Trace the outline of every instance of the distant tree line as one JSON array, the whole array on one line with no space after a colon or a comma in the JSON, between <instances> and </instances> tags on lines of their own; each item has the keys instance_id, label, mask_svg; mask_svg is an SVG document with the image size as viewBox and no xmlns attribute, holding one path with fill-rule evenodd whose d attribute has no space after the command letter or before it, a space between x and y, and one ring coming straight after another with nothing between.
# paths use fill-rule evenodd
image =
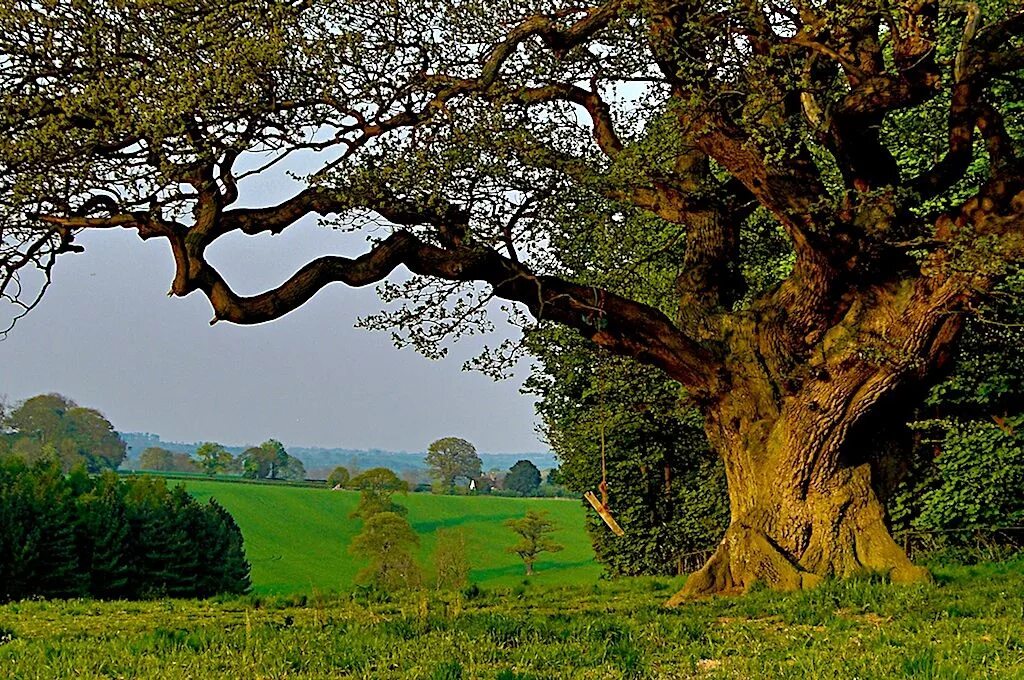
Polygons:
<instances>
[{"instance_id":1,"label":"distant tree line","mask_svg":"<svg viewBox=\"0 0 1024 680\"><path fill-rule=\"evenodd\" d=\"M65 474L58 460L44 459L28 463L18 456L0 458L0 601L37 597L83 597L131 599L160 596L183 597L206 597L219 593L244 593L250 588L250 566L245 557L241 532L229 513L213 500L201 505L180 486L170 490L162 479L142 477L124 480L110 470L92 477L83 464Z\"/></svg>"},{"instance_id":2,"label":"distant tree line","mask_svg":"<svg viewBox=\"0 0 1024 680\"><path fill-rule=\"evenodd\" d=\"M184 452L174 452L159 446L148 447L140 453L137 465L140 470L194 473L203 472L212 476L218 474L233 474L252 479L303 480L306 476L306 470L301 460L288 454L282 443L274 439L270 439L257 446L251 447L234 457L224 446L215 442L205 442L199 445L194 457Z\"/></svg>"},{"instance_id":3,"label":"distant tree line","mask_svg":"<svg viewBox=\"0 0 1024 680\"><path fill-rule=\"evenodd\" d=\"M540 470L530 460L518 460L506 473L499 470L482 471L482 461L473 444L463 439L452 437L447 437L435 441L429 445L425 460L433 482L432 491L437 494L449 494L470 492L511 496L561 496L565 490L555 470L543 484ZM460 485L458 480L465 480Z\"/></svg>"},{"instance_id":4,"label":"distant tree line","mask_svg":"<svg viewBox=\"0 0 1024 680\"><path fill-rule=\"evenodd\" d=\"M150 471L198 473L202 471L197 461L187 453L181 452L174 452L159 446L145 448L139 456L137 463L138 469Z\"/></svg>"}]
</instances>

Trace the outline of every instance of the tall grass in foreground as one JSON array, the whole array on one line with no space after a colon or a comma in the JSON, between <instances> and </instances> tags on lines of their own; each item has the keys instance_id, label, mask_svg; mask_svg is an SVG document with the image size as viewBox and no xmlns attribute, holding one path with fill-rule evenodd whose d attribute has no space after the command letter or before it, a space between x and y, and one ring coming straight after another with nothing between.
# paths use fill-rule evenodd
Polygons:
<instances>
[{"instance_id":1,"label":"tall grass in foreground","mask_svg":"<svg viewBox=\"0 0 1024 680\"><path fill-rule=\"evenodd\" d=\"M679 580L631 579L578 587L525 585L445 594L413 593L383 603L366 597L253 596L219 601L91 602L24 602L0 607L0 677L16 679L128 677L133 678L490 678L507 680L533 678L1024 678L1024 559L1001 564L938 570L936 584L901 588L871 578L830 583L811 591L787 594L762 591L739 597L695 602L671 611L660 606Z\"/></svg>"}]
</instances>

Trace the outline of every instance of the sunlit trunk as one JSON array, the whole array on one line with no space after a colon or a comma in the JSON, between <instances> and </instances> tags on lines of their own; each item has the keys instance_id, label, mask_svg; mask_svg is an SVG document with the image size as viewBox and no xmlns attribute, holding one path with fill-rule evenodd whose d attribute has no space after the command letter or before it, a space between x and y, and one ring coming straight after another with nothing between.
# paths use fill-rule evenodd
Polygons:
<instances>
[{"instance_id":1,"label":"sunlit trunk","mask_svg":"<svg viewBox=\"0 0 1024 680\"><path fill-rule=\"evenodd\" d=\"M670 603L695 595L746 590L756 583L784 591L814 586L826 577L846 577L863 573L882 574L897 582L928 580L928 571L914 565L892 538L885 523L885 510L871 483L871 467L866 461L848 466L841 451L845 438L832 438L826 445L808 436L806 447L794 447L786 434L792 425L777 420L770 428L760 424L764 436L753 435L756 425L714 439L726 464L730 492L731 522L720 545L702 569L690 576L684 588Z\"/></svg>"}]
</instances>

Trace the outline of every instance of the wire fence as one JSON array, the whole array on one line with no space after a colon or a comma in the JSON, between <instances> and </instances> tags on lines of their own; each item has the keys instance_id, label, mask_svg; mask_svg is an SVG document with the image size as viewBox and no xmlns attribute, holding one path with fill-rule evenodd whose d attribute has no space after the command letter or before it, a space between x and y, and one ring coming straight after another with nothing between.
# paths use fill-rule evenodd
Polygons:
<instances>
[{"instance_id":1,"label":"wire fence","mask_svg":"<svg viewBox=\"0 0 1024 680\"><path fill-rule=\"evenodd\" d=\"M907 530L894 533L895 540L902 545L908 556L914 559L951 551L957 551L976 561L1004 559L1010 555L1024 551L1024 526L991 526L936 530Z\"/></svg>"}]
</instances>

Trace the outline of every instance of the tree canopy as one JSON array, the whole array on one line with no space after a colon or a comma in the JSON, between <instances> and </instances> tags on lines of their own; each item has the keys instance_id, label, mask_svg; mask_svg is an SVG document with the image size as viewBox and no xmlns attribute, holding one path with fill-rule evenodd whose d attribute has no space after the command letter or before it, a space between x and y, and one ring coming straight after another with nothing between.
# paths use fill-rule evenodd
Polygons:
<instances>
[{"instance_id":1,"label":"tree canopy","mask_svg":"<svg viewBox=\"0 0 1024 680\"><path fill-rule=\"evenodd\" d=\"M305 469L303 463L298 459L288 454L282 443L274 439L269 439L258 446L249 448L242 452L239 457L242 466L243 476L255 479L276 479L301 480L305 478Z\"/></svg>"},{"instance_id":2,"label":"tree canopy","mask_svg":"<svg viewBox=\"0 0 1024 680\"><path fill-rule=\"evenodd\" d=\"M339 486L343 487L347 486L351 478L349 470L343 466L336 466L328 475L326 482L329 487L334 488Z\"/></svg>"},{"instance_id":3,"label":"tree canopy","mask_svg":"<svg viewBox=\"0 0 1024 680\"><path fill-rule=\"evenodd\" d=\"M409 487L408 483L401 479L390 469L379 467L369 469L354 477L349 482L348 487L360 491L360 500L356 509L351 513L351 517L360 517L365 520L378 513L385 512L400 515L404 515L408 512L406 508L392 501L392 497L395 492L408 492Z\"/></svg>"},{"instance_id":4,"label":"tree canopy","mask_svg":"<svg viewBox=\"0 0 1024 680\"><path fill-rule=\"evenodd\" d=\"M686 390L728 475L732 522L714 557L687 584L687 595L767 583L780 589L810 586L829 576L883 570L899 581L925 578L890 538L872 481L877 423L936 378L977 304L1024 256L1024 163L1021 159L1024 11L1008 0L961 4L927 0L839 0L833 3L636 0L507 2L320 0L221 2L62 0L38 5L18 0L0 8L0 116L7 134L0 148L0 290L16 317L34 304L58 255L82 249L74 239L81 230L123 228L167 242L175 265L172 295L205 294L217 321L254 325L287 315L329 284L380 285L384 301L401 303L363 322L436 357L445 339L488 326L487 303L498 297L515 323L567 325L605 350L655 366ZM220 238L280 233L308 218L368 238L364 255L316 257L278 286L253 295L239 294L206 254ZM274 205L261 205L255 183L300 158L309 165L292 196ZM388 279L403 266L413 277Z\"/></svg>"},{"instance_id":5,"label":"tree canopy","mask_svg":"<svg viewBox=\"0 0 1024 680\"><path fill-rule=\"evenodd\" d=\"M541 477L539 469L531 462L527 460L519 460L510 469L504 480L503 489L514 491L526 496L536 494L541 482Z\"/></svg>"},{"instance_id":6,"label":"tree canopy","mask_svg":"<svg viewBox=\"0 0 1024 680\"><path fill-rule=\"evenodd\" d=\"M126 455L126 446L108 420L97 410L79 406L72 400L60 394L43 394L28 399L12 408L0 422L5 434L0 433L0 439L6 439L11 451L30 461L52 458L59 461L66 471L81 463L94 472L106 469L117 469Z\"/></svg>"},{"instance_id":7,"label":"tree canopy","mask_svg":"<svg viewBox=\"0 0 1024 680\"><path fill-rule=\"evenodd\" d=\"M434 441L429 445L425 460L430 469L430 474L441 491L448 492L453 488L456 478L463 477L473 480L478 479L482 473L482 462L473 444L463 439L454 437L447 437Z\"/></svg>"},{"instance_id":8,"label":"tree canopy","mask_svg":"<svg viewBox=\"0 0 1024 680\"><path fill-rule=\"evenodd\" d=\"M197 448L196 453L199 467L205 472L211 476L228 470L234 462L234 457L226 450L224 446L214 442L204 442Z\"/></svg>"}]
</instances>

